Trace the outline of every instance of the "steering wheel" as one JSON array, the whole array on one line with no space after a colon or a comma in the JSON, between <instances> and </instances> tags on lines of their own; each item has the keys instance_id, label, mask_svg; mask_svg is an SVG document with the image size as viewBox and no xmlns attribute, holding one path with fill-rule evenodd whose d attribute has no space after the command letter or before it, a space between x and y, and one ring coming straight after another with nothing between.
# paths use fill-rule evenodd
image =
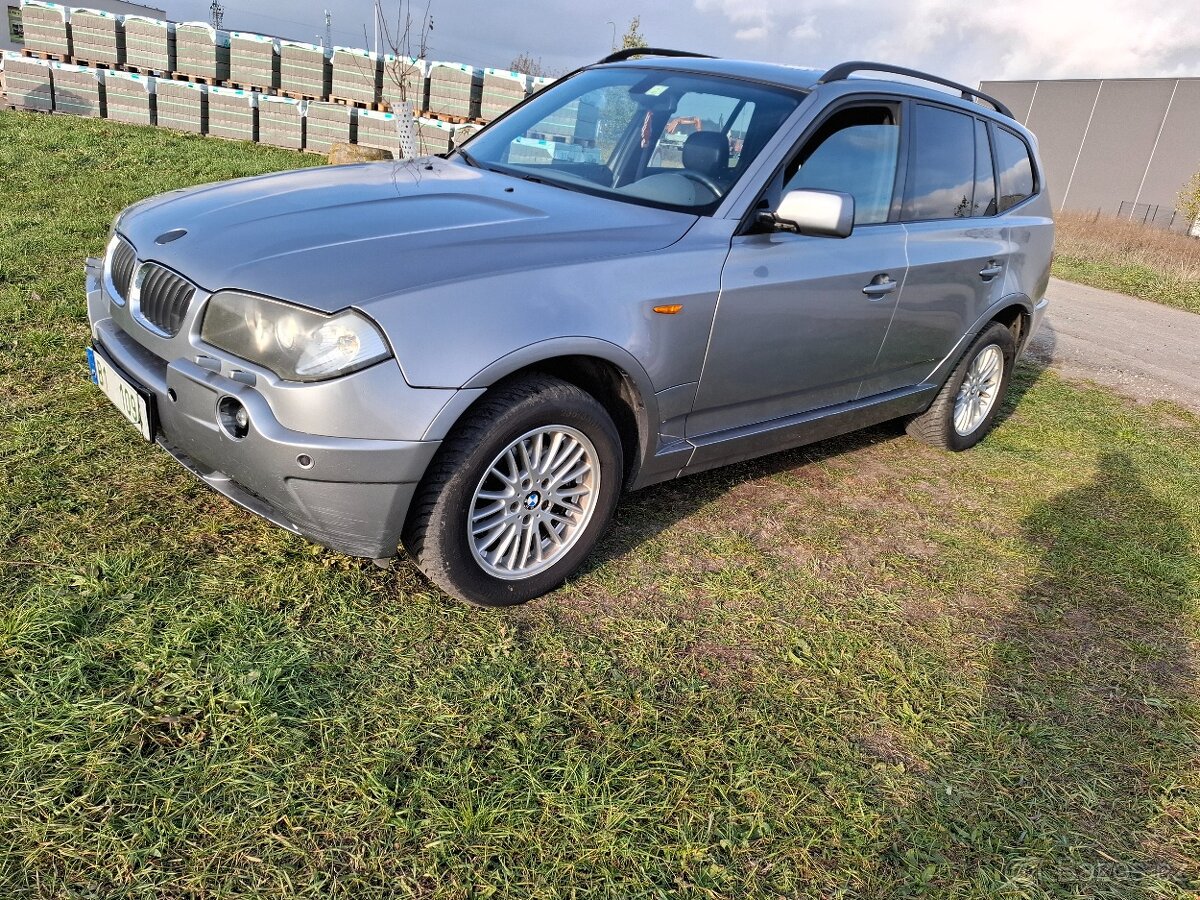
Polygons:
<instances>
[{"instance_id":1,"label":"steering wheel","mask_svg":"<svg viewBox=\"0 0 1200 900\"><path fill-rule=\"evenodd\" d=\"M682 168L675 171L679 174L702 185L713 193L714 197L719 198L723 196L723 188L718 185L716 181L706 174L690 169Z\"/></svg>"}]
</instances>

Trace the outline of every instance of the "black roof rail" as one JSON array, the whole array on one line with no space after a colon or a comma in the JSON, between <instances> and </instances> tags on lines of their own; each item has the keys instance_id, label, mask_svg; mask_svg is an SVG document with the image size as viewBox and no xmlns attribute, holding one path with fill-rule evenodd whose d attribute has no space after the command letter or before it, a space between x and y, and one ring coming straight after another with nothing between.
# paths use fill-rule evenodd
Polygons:
<instances>
[{"instance_id":1,"label":"black roof rail","mask_svg":"<svg viewBox=\"0 0 1200 900\"><path fill-rule=\"evenodd\" d=\"M987 94L953 81L913 69L882 63L863 61L851 61L842 63L828 70L818 79L817 84L826 84L830 82L844 80L852 73L860 71L872 71L900 75L949 87L959 91L963 100L979 99L993 106L996 111L1010 118L1015 119L1008 107L1001 101Z\"/></svg>"},{"instance_id":2,"label":"black roof rail","mask_svg":"<svg viewBox=\"0 0 1200 900\"><path fill-rule=\"evenodd\" d=\"M626 48L618 50L599 60L597 64L603 64L624 61L636 56L680 57L695 58L715 58L710 55L694 52L669 49L640 47L636 48Z\"/></svg>"}]
</instances>

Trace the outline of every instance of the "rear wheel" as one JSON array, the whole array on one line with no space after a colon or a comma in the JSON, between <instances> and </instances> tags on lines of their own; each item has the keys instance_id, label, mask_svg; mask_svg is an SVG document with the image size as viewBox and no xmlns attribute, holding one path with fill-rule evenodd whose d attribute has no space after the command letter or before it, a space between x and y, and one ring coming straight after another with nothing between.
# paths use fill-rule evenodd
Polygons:
<instances>
[{"instance_id":1,"label":"rear wheel","mask_svg":"<svg viewBox=\"0 0 1200 900\"><path fill-rule=\"evenodd\" d=\"M1009 329L998 323L991 323L973 342L928 410L909 421L906 429L909 435L939 448L956 451L968 449L984 438L992 429L1007 391L1016 354L1015 341Z\"/></svg>"},{"instance_id":2,"label":"rear wheel","mask_svg":"<svg viewBox=\"0 0 1200 900\"><path fill-rule=\"evenodd\" d=\"M402 541L422 571L449 594L476 604L495 606L519 604L551 591L579 568L610 521L622 485L621 448L616 428L604 408L589 394L560 379L538 375L515 381L486 396L448 436L417 492Z\"/></svg>"}]
</instances>

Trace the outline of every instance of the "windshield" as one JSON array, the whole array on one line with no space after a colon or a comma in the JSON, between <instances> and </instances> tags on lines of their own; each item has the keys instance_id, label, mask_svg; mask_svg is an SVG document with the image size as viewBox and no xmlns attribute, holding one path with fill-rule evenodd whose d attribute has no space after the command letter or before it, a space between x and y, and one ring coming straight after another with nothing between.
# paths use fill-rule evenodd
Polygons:
<instances>
[{"instance_id":1,"label":"windshield","mask_svg":"<svg viewBox=\"0 0 1200 900\"><path fill-rule=\"evenodd\" d=\"M547 89L466 143L464 157L472 164L566 188L642 204L695 213L713 211L762 148L804 97L801 92L728 78L662 69L606 67L587 70Z\"/></svg>"}]
</instances>

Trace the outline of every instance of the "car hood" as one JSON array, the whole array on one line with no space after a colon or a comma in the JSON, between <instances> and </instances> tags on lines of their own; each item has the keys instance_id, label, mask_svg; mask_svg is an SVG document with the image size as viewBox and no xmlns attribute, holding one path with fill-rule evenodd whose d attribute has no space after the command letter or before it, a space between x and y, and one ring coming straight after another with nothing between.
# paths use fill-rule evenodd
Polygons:
<instances>
[{"instance_id":1,"label":"car hood","mask_svg":"<svg viewBox=\"0 0 1200 900\"><path fill-rule=\"evenodd\" d=\"M285 299L327 311L366 305L406 291L500 272L652 251L680 240L697 217L620 202L521 179L436 158L418 160L312 168L197 187L161 195L131 207L118 219L118 231L135 244L140 259L158 261L182 274L206 291L234 288Z\"/></svg>"}]
</instances>

